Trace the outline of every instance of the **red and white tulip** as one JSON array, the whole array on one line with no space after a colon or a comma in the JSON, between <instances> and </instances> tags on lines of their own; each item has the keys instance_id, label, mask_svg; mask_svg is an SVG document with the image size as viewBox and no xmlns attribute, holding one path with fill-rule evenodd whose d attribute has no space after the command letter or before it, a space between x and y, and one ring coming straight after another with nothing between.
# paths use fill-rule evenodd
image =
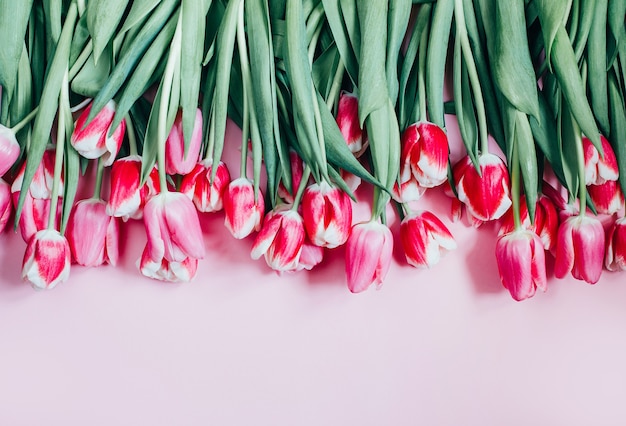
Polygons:
<instances>
[{"instance_id":1,"label":"red and white tulip","mask_svg":"<svg viewBox=\"0 0 626 426\"><path fill-rule=\"evenodd\" d=\"M146 182L140 186L141 176L142 158L136 154L116 160L113 164L110 175L110 186L111 184L110 197L106 206L106 211L108 215L122 218L125 222L129 219L141 219L143 216L143 209L146 203L149 199L160 191L160 186L157 167L153 168Z\"/></svg>"},{"instance_id":2,"label":"red and white tulip","mask_svg":"<svg viewBox=\"0 0 626 426\"><path fill-rule=\"evenodd\" d=\"M83 111L76 122L74 130L71 138L71 143L78 153L84 157L90 159L96 159L101 158L105 166L111 166L120 149L125 135L126 125L123 119L110 136L109 134L114 118L117 106L114 100L110 100L102 109L87 125L87 120L94 103L90 103Z\"/></svg>"},{"instance_id":3,"label":"red and white tulip","mask_svg":"<svg viewBox=\"0 0 626 426\"><path fill-rule=\"evenodd\" d=\"M439 185L446 181L448 164L448 139L444 130L435 124L428 122L418 122L407 127L402 136L402 146L400 179L401 183L408 181L412 176L422 188L431 188Z\"/></svg>"},{"instance_id":4,"label":"red and white tulip","mask_svg":"<svg viewBox=\"0 0 626 426\"><path fill-rule=\"evenodd\" d=\"M302 214L307 235L312 243L321 247L334 248L344 244L349 236L352 224L352 207L350 197L342 190L329 184L325 181L311 185L306 188L302 200Z\"/></svg>"},{"instance_id":5,"label":"red and white tulip","mask_svg":"<svg viewBox=\"0 0 626 426\"><path fill-rule=\"evenodd\" d=\"M173 261L169 261L164 258L155 260L150 256L148 246L146 246L137 264L140 271L146 277L162 281L171 282L189 282L195 277L198 265L198 259L192 257L188 257L179 262Z\"/></svg>"},{"instance_id":6,"label":"red and white tulip","mask_svg":"<svg viewBox=\"0 0 626 426\"><path fill-rule=\"evenodd\" d=\"M225 163L219 161L215 177L211 183L211 178L213 171L213 165L212 160L202 160L196 164L190 172L183 177L181 185L180 191L189 197L194 203L199 212L216 212L222 210L224 194L230 183L230 174Z\"/></svg>"},{"instance_id":7,"label":"red and white tulip","mask_svg":"<svg viewBox=\"0 0 626 426\"><path fill-rule=\"evenodd\" d=\"M33 287L37 289L53 289L58 283L66 281L69 278L71 253L67 239L56 230L48 229L44 229L36 233L28 242L22 265L22 278L30 282Z\"/></svg>"},{"instance_id":8,"label":"red and white tulip","mask_svg":"<svg viewBox=\"0 0 626 426\"><path fill-rule=\"evenodd\" d=\"M585 170L585 185L599 185L609 181L614 181L618 179L619 173L617 161L615 154L610 144L606 138L601 135L600 138L603 151L603 156L601 156L596 148L587 137L583 137L583 143Z\"/></svg>"},{"instance_id":9,"label":"red and white tulip","mask_svg":"<svg viewBox=\"0 0 626 426\"><path fill-rule=\"evenodd\" d=\"M72 214L68 223L67 236L73 258L79 265L88 266L99 266L106 263L116 266L119 256L119 219L106 214L106 202L98 199L87 199L77 202L74 206Z\"/></svg>"},{"instance_id":10,"label":"red and white tulip","mask_svg":"<svg viewBox=\"0 0 626 426\"><path fill-rule=\"evenodd\" d=\"M597 283L601 275L604 257L605 243L605 236L602 224L598 219L584 215L571 216L560 225L558 235L554 270L556 278L564 278L570 271L574 278L593 284Z\"/></svg>"},{"instance_id":11,"label":"red and white tulip","mask_svg":"<svg viewBox=\"0 0 626 426\"><path fill-rule=\"evenodd\" d=\"M10 129L0 124L0 176L3 176L16 162L20 154L20 147L14 132Z\"/></svg>"},{"instance_id":12,"label":"red and white tulip","mask_svg":"<svg viewBox=\"0 0 626 426\"><path fill-rule=\"evenodd\" d=\"M607 233L606 251L604 263L608 271L626 271L626 218L623 217L617 220L616 220Z\"/></svg>"},{"instance_id":13,"label":"red and white tulip","mask_svg":"<svg viewBox=\"0 0 626 426\"><path fill-rule=\"evenodd\" d=\"M257 235L251 251L251 257L256 260L264 255L267 265L278 272L296 271L298 267L301 253L305 239L305 233L303 219L297 211L291 209L289 205L284 205L267 214L264 220L260 231Z\"/></svg>"},{"instance_id":14,"label":"red and white tulip","mask_svg":"<svg viewBox=\"0 0 626 426\"><path fill-rule=\"evenodd\" d=\"M587 188L589 195L598 213L605 214L613 214L621 210L624 205L624 197L618 181L608 180L603 183L596 185L588 185Z\"/></svg>"},{"instance_id":15,"label":"red and white tulip","mask_svg":"<svg viewBox=\"0 0 626 426\"><path fill-rule=\"evenodd\" d=\"M438 263L443 253L456 249L457 245L455 240L451 233L443 223L433 214L427 211L419 211L406 216L402 221L400 227L400 238L405 254L406 259L409 264L417 268L429 268Z\"/></svg>"},{"instance_id":16,"label":"red and white tulip","mask_svg":"<svg viewBox=\"0 0 626 426\"><path fill-rule=\"evenodd\" d=\"M198 162L200 150L202 145L202 132L203 120L201 110L197 108L195 119L194 126L187 151L185 151L182 118L182 110L178 112L171 130L166 141L165 152L165 157L166 172L169 174L176 174L185 175L191 172Z\"/></svg>"},{"instance_id":17,"label":"red and white tulip","mask_svg":"<svg viewBox=\"0 0 626 426\"><path fill-rule=\"evenodd\" d=\"M252 181L244 177L241 177L232 181L224 193L223 201L225 218L224 221L226 227L234 238L241 239L248 237L254 231L259 231L263 220L265 207L263 195L260 191L256 200L254 194L254 186Z\"/></svg>"},{"instance_id":18,"label":"red and white tulip","mask_svg":"<svg viewBox=\"0 0 626 426\"><path fill-rule=\"evenodd\" d=\"M368 145L367 140L364 134L364 130L360 126L358 112L358 97L352 93L342 91L339 98L336 121L339 128L351 152L358 158L364 152Z\"/></svg>"}]
</instances>

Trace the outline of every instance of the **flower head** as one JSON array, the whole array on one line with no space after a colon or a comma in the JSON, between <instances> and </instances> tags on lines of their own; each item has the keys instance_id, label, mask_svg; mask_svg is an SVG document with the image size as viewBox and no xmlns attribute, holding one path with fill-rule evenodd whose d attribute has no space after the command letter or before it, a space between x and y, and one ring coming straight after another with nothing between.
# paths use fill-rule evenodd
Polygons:
<instances>
[{"instance_id":1,"label":"flower head","mask_svg":"<svg viewBox=\"0 0 626 426\"><path fill-rule=\"evenodd\" d=\"M265 207L263 195L260 191L256 200L255 199L253 182L246 178L241 177L232 181L224 193L224 209L225 217L224 222L226 227L233 236L237 239L242 239L248 236L254 231L258 231L263 221Z\"/></svg>"},{"instance_id":2,"label":"flower head","mask_svg":"<svg viewBox=\"0 0 626 426\"><path fill-rule=\"evenodd\" d=\"M20 154L20 147L15 135L12 130L0 124L0 176L3 176L16 162Z\"/></svg>"},{"instance_id":3,"label":"flower head","mask_svg":"<svg viewBox=\"0 0 626 426\"><path fill-rule=\"evenodd\" d=\"M448 164L448 139L445 131L435 124L428 122L419 122L411 125L403 132L402 139L401 169L400 174L402 183L414 178L422 188L431 188L439 185L446 181Z\"/></svg>"},{"instance_id":4,"label":"flower head","mask_svg":"<svg viewBox=\"0 0 626 426\"><path fill-rule=\"evenodd\" d=\"M342 91L339 98L336 121L341 132L351 152L358 158L364 152L368 145L363 129L360 126L358 112L358 98L354 94Z\"/></svg>"},{"instance_id":5,"label":"flower head","mask_svg":"<svg viewBox=\"0 0 626 426\"><path fill-rule=\"evenodd\" d=\"M189 197L194 203L199 212L215 212L220 211L223 207L223 201L224 193L230 182L230 175L227 167L225 163L219 162L214 180L211 183L211 178L213 171L213 165L212 160L202 160L186 175L182 179L180 191Z\"/></svg>"},{"instance_id":6,"label":"flower head","mask_svg":"<svg viewBox=\"0 0 626 426\"><path fill-rule=\"evenodd\" d=\"M293 271L297 270L302 249L305 239L305 234L303 220L298 212L292 209L287 205L277 208L266 215L260 231L257 235L251 251L251 257L256 260L264 256L267 264L273 269L280 272Z\"/></svg>"},{"instance_id":7,"label":"flower head","mask_svg":"<svg viewBox=\"0 0 626 426\"><path fill-rule=\"evenodd\" d=\"M615 222L608 231L606 244L605 265L608 271L626 271L626 218L623 217L615 221Z\"/></svg>"},{"instance_id":8,"label":"flower head","mask_svg":"<svg viewBox=\"0 0 626 426\"><path fill-rule=\"evenodd\" d=\"M602 224L598 219L584 215L568 217L559 227L556 251L555 274L556 278L564 278L570 271L575 279L583 280L591 284L597 283L601 275L604 256L604 250L605 238Z\"/></svg>"},{"instance_id":9,"label":"flower head","mask_svg":"<svg viewBox=\"0 0 626 426\"><path fill-rule=\"evenodd\" d=\"M402 245L404 249L407 262L411 265L418 268L429 268L438 263L443 252L445 252L456 249L457 245L451 233L441 221L433 214L427 211L419 211L406 216L402 221L400 227L400 236Z\"/></svg>"},{"instance_id":10,"label":"flower head","mask_svg":"<svg viewBox=\"0 0 626 426\"><path fill-rule=\"evenodd\" d=\"M619 174L616 156L609 142L604 136L600 136L603 153L603 157L601 157L598 151L592 143L587 137L583 137L583 144L585 168L585 185L599 185L609 181L613 181L617 180Z\"/></svg>"},{"instance_id":11,"label":"flower head","mask_svg":"<svg viewBox=\"0 0 626 426\"><path fill-rule=\"evenodd\" d=\"M350 233L352 222L352 207L350 198L344 191L327 183L325 180L318 184L313 184L306 188L302 200L302 214L304 221L304 226L308 236L312 243L321 247L334 248L344 244Z\"/></svg>"},{"instance_id":12,"label":"flower head","mask_svg":"<svg viewBox=\"0 0 626 426\"><path fill-rule=\"evenodd\" d=\"M84 157L90 159L102 158L103 162L105 166L110 166L114 160L121 147L124 138L126 126L123 119L111 135L110 133L117 106L114 100L110 100L102 109L87 125L87 120L93 105L92 102L84 109L76 122L74 130L71 138L71 145Z\"/></svg>"},{"instance_id":13,"label":"flower head","mask_svg":"<svg viewBox=\"0 0 626 426\"><path fill-rule=\"evenodd\" d=\"M67 239L55 230L45 229L38 232L29 240L23 261L22 272L23 279L29 281L35 289L53 289L58 283L66 281L69 277L70 269L70 248Z\"/></svg>"},{"instance_id":14,"label":"flower head","mask_svg":"<svg viewBox=\"0 0 626 426\"><path fill-rule=\"evenodd\" d=\"M137 155L133 155L116 160L111 168L110 181L111 189L110 194L110 198L106 206L106 211L108 215L121 218L126 222L129 218L136 219L141 219L143 216L143 209L146 203L149 199L160 191L160 185L156 165L152 170L146 182L142 185L140 184L141 178L142 158Z\"/></svg>"},{"instance_id":15,"label":"flower head","mask_svg":"<svg viewBox=\"0 0 626 426\"><path fill-rule=\"evenodd\" d=\"M393 237L388 227L376 221L358 223L353 226L346 245L345 268L348 288L351 292L356 293L364 291L371 285L381 286L391 264L393 248Z\"/></svg>"},{"instance_id":16,"label":"flower head","mask_svg":"<svg viewBox=\"0 0 626 426\"><path fill-rule=\"evenodd\" d=\"M69 221L67 231L67 237L73 258L78 264L86 266L99 266L105 263L116 265L119 255L119 219L106 214L106 202L98 199L85 199L76 203Z\"/></svg>"}]
</instances>

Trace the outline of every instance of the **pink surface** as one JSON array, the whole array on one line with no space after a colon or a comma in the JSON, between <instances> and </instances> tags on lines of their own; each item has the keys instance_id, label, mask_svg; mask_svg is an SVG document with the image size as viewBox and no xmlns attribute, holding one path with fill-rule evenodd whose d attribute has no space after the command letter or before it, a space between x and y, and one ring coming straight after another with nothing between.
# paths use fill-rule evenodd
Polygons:
<instances>
[{"instance_id":1,"label":"pink surface","mask_svg":"<svg viewBox=\"0 0 626 426\"><path fill-rule=\"evenodd\" d=\"M200 264L197 280L189 284L166 284L143 278L134 267L146 240L141 223L125 226L126 242L119 267L85 268L73 267L69 281L48 292L35 292L19 279L24 242L13 232L0 236L0 425L530 425L624 425L623 401L626 396L626 340L622 338L626 324L626 275L606 273L595 287L573 279L549 279L549 290L521 303L514 302L499 281L494 254L496 227L490 224L476 230L462 223L449 223L449 201L437 190L422 203L437 212L455 236L459 247L432 270L417 270L404 264L399 249L382 289L351 295L344 282L343 249L334 250L314 272L277 276L261 261L250 260L251 240L234 241L223 226L223 214L202 217L209 255ZM361 208L355 220L366 214ZM552 260L547 271L552 276Z\"/></svg>"}]
</instances>

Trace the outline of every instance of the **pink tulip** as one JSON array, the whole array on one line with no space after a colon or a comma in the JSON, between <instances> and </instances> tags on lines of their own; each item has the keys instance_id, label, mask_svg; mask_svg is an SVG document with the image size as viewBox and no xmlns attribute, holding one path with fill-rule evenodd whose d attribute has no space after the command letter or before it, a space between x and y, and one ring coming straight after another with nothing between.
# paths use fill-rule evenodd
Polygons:
<instances>
[{"instance_id":1,"label":"pink tulip","mask_svg":"<svg viewBox=\"0 0 626 426\"><path fill-rule=\"evenodd\" d=\"M58 283L66 281L69 277L70 271L70 248L67 239L55 230L45 229L37 232L29 242L23 259L22 278L30 282L35 289L53 289Z\"/></svg>"},{"instance_id":2,"label":"pink tulip","mask_svg":"<svg viewBox=\"0 0 626 426\"><path fill-rule=\"evenodd\" d=\"M166 142L166 172L169 174L178 174L185 175L191 172L198 161L198 159L202 143L202 130L203 120L201 110L197 108L193 131L186 154L184 142L182 118L182 110L178 112L171 130Z\"/></svg>"},{"instance_id":3,"label":"pink tulip","mask_svg":"<svg viewBox=\"0 0 626 426\"><path fill-rule=\"evenodd\" d=\"M539 195L535 209L535 215L533 223L531 223L525 197L523 195L520 200L520 215L521 225L523 229L531 231L539 236L546 250L553 252L556 247L557 238L559 223L559 218L557 209L551 199L545 195ZM498 237L511 233L515 230L513 212L510 208L502 218L501 226L498 232Z\"/></svg>"},{"instance_id":4,"label":"pink tulip","mask_svg":"<svg viewBox=\"0 0 626 426\"><path fill-rule=\"evenodd\" d=\"M617 160L614 152L610 144L604 136L600 136L604 156L602 159L596 148L587 137L583 137L583 144L585 168L585 185L600 185L607 181L613 181L617 180L619 174Z\"/></svg>"},{"instance_id":5,"label":"pink tulip","mask_svg":"<svg viewBox=\"0 0 626 426\"><path fill-rule=\"evenodd\" d=\"M447 180L448 156L448 139L445 131L435 124L428 122L421 122L410 125L403 133L402 143L400 182L407 182L411 177L415 179L421 187L430 188L440 185Z\"/></svg>"},{"instance_id":6,"label":"pink tulip","mask_svg":"<svg viewBox=\"0 0 626 426\"><path fill-rule=\"evenodd\" d=\"M12 197L10 185L2 179L0 177L0 233L4 230L9 220L10 216L12 212Z\"/></svg>"},{"instance_id":7,"label":"pink tulip","mask_svg":"<svg viewBox=\"0 0 626 426\"><path fill-rule=\"evenodd\" d=\"M589 195L598 213L605 214L613 214L619 211L624 205L624 196L617 181L609 180L599 185L591 185L587 186Z\"/></svg>"},{"instance_id":8,"label":"pink tulip","mask_svg":"<svg viewBox=\"0 0 626 426\"><path fill-rule=\"evenodd\" d=\"M195 277L198 265L198 259L191 257L187 257L183 260L179 262L169 261L163 258L155 260L150 256L148 246L146 246L138 263L138 267L143 275L150 278L170 282L189 282Z\"/></svg>"},{"instance_id":9,"label":"pink tulip","mask_svg":"<svg viewBox=\"0 0 626 426\"><path fill-rule=\"evenodd\" d=\"M461 160L453 169L453 174L459 200L464 203L469 214L481 221L486 221L498 219L507 211L512 204L510 193L509 176L505 165L502 159L496 155L488 153L480 155L478 159L481 175L479 175L468 156Z\"/></svg>"},{"instance_id":10,"label":"pink tulip","mask_svg":"<svg viewBox=\"0 0 626 426\"><path fill-rule=\"evenodd\" d=\"M224 209L225 217L224 222L226 227L235 239L242 239L248 236L254 231L259 231L262 225L265 208L263 194L259 191L257 200L255 202L253 182L246 178L241 177L232 181L224 193Z\"/></svg>"},{"instance_id":11,"label":"pink tulip","mask_svg":"<svg viewBox=\"0 0 626 426\"><path fill-rule=\"evenodd\" d=\"M368 145L363 129L360 126L358 112L358 99L354 94L343 91L340 95L338 105L336 121L341 132L351 152L358 158L364 152Z\"/></svg>"},{"instance_id":12,"label":"pink tulip","mask_svg":"<svg viewBox=\"0 0 626 426\"><path fill-rule=\"evenodd\" d=\"M52 195L52 190L54 181L55 149L49 149L44 152L41 162L38 165L28 190L34 199L50 199ZM24 163L18 173L12 185L11 190L13 193L21 191L26 164ZM59 185L59 194L62 195L64 190L64 180L62 175Z\"/></svg>"},{"instance_id":13,"label":"pink tulip","mask_svg":"<svg viewBox=\"0 0 626 426\"><path fill-rule=\"evenodd\" d=\"M294 200L294 195L297 191L300 185L303 175L304 167L302 159L299 156L294 150L290 150L289 154L290 158L291 174L291 180L292 192L290 193L286 188L282 181L285 177L282 178L278 186L277 192L279 197L283 199L287 204L293 204Z\"/></svg>"},{"instance_id":14,"label":"pink tulip","mask_svg":"<svg viewBox=\"0 0 626 426\"><path fill-rule=\"evenodd\" d=\"M86 125L93 103L90 103L83 111L76 122L74 131L71 137L71 145L84 157L90 159L102 158L103 164L108 167L112 164L120 149L124 138L126 127L125 121L123 119L110 136L109 134L114 118L117 106L115 102L111 99L93 119L90 123Z\"/></svg>"},{"instance_id":15,"label":"pink tulip","mask_svg":"<svg viewBox=\"0 0 626 426\"><path fill-rule=\"evenodd\" d=\"M496 244L496 258L501 281L504 286L515 300L521 301L533 296L538 288L545 292L547 288L547 283L543 242L535 233L529 230L519 229L499 237Z\"/></svg>"},{"instance_id":16,"label":"pink tulip","mask_svg":"<svg viewBox=\"0 0 626 426\"><path fill-rule=\"evenodd\" d=\"M210 181L212 173L212 160L203 160L195 165L195 167L186 175L182 179L180 191L189 197L194 203L199 212L217 212L223 208L223 201L224 193L230 182L230 175L227 167L224 162L219 162L215 177L212 183Z\"/></svg>"},{"instance_id":17,"label":"pink tulip","mask_svg":"<svg viewBox=\"0 0 626 426\"><path fill-rule=\"evenodd\" d=\"M344 191L323 181L318 184L313 184L306 188L302 200L302 213L305 229L309 238L313 244L321 247L334 248L344 244L349 236L352 223L352 207L350 198Z\"/></svg>"},{"instance_id":18,"label":"pink tulip","mask_svg":"<svg viewBox=\"0 0 626 426\"><path fill-rule=\"evenodd\" d=\"M280 272L293 271L297 270L302 249L305 239L305 234L303 220L299 213L293 210L287 205L283 205L266 215L259 233L256 238L251 251L251 257L256 260L264 255L267 265L275 270Z\"/></svg>"},{"instance_id":19,"label":"pink tulip","mask_svg":"<svg viewBox=\"0 0 626 426\"><path fill-rule=\"evenodd\" d=\"M559 228L556 252L555 273L556 278L563 278L570 270L574 278L593 284L597 283L601 275L604 255L604 246L605 242L603 226L597 218L577 215L566 219Z\"/></svg>"},{"instance_id":20,"label":"pink tulip","mask_svg":"<svg viewBox=\"0 0 626 426\"><path fill-rule=\"evenodd\" d=\"M320 263L322 262L324 255L324 248L315 245L310 242L305 240L302 249L296 270L298 271L303 270L311 270Z\"/></svg>"},{"instance_id":21,"label":"pink tulip","mask_svg":"<svg viewBox=\"0 0 626 426\"><path fill-rule=\"evenodd\" d=\"M205 248L201 228L197 212L192 202L184 194L166 191L152 197L145 205L143 218L148 240L147 246L148 254L154 262L160 262L164 259L169 262L182 262L189 257L199 259L205 256Z\"/></svg>"},{"instance_id":22,"label":"pink tulip","mask_svg":"<svg viewBox=\"0 0 626 426\"><path fill-rule=\"evenodd\" d=\"M457 245L451 233L441 221L433 214L427 211L420 211L408 215L402 220L400 228L400 236L406 259L409 264L417 268L429 268L438 263L443 252L445 252L456 249Z\"/></svg>"},{"instance_id":23,"label":"pink tulip","mask_svg":"<svg viewBox=\"0 0 626 426\"><path fill-rule=\"evenodd\" d=\"M73 257L77 264L91 267L108 263L115 266L119 256L119 219L106 214L106 202L96 199L87 199L76 202L68 224L67 235Z\"/></svg>"},{"instance_id":24,"label":"pink tulip","mask_svg":"<svg viewBox=\"0 0 626 426\"><path fill-rule=\"evenodd\" d=\"M419 185L416 179L410 174L409 177L406 181L400 183L396 182L392 190L392 196L394 200L400 203L408 203L412 201L417 201L425 194L426 188Z\"/></svg>"},{"instance_id":25,"label":"pink tulip","mask_svg":"<svg viewBox=\"0 0 626 426\"><path fill-rule=\"evenodd\" d=\"M606 268L610 271L626 271L626 218L623 217L619 219L612 225L607 234L607 239L605 261Z\"/></svg>"},{"instance_id":26,"label":"pink tulip","mask_svg":"<svg viewBox=\"0 0 626 426\"><path fill-rule=\"evenodd\" d=\"M389 269L391 263L393 247L393 237L388 227L376 221L358 223L353 226L346 247L345 267L348 287L351 292L356 293L364 291L372 284L380 287Z\"/></svg>"},{"instance_id":27,"label":"pink tulip","mask_svg":"<svg viewBox=\"0 0 626 426\"><path fill-rule=\"evenodd\" d=\"M126 222L129 218L136 219L141 219L143 216L143 209L146 203L149 199L160 191L160 187L158 175L158 170L154 166L145 184L140 186L142 159L139 155L133 155L119 159L113 163L111 170L110 179L111 188L110 193L110 198L106 206L106 211L108 215L121 218Z\"/></svg>"},{"instance_id":28,"label":"pink tulip","mask_svg":"<svg viewBox=\"0 0 626 426\"><path fill-rule=\"evenodd\" d=\"M12 130L0 124L0 176L3 176L16 162L20 154L20 147L15 135Z\"/></svg>"},{"instance_id":29,"label":"pink tulip","mask_svg":"<svg viewBox=\"0 0 626 426\"><path fill-rule=\"evenodd\" d=\"M47 228L51 203L51 199L39 199L33 198L27 191L18 224L23 241L28 242L37 232ZM17 205L19 199L20 191L12 193L13 204ZM62 209L61 203L57 203L57 210L56 223L58 223Z\"/></svg>"}]
</instances>

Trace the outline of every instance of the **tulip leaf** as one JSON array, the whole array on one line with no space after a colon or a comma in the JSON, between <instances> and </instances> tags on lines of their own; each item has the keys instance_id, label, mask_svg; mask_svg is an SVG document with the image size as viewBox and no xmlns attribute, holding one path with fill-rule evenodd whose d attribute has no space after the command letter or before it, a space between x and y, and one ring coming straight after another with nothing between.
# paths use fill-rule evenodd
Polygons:
<instances>
[{"instance_id":1,"label":"tulip leaf","mask_svg":"<svg viewBox=\"0 0 626 426\"><path fill-rule=\"evenodd\" d=\"M626 14L626 0L609 0L608 5L608 29L609 27L611 37L607 37L607 52L608 64L607 68L612 65L617 55L619 46L624 43L622 36L624 25L624 19L622 19Z\"/></svg>"},{"instance_id":2,"label":"tulip leaf","mask_svg":"<svg viewBox=\"0 0 626 426\"><path fill-rule=\"evenodd\" d=\"M607 43L607 22L608 0L598 0L594 2L595 6L593 22L589 35L587 49L586 48L587 56L588 72L587 79L590 83L589 90L591 105L596 121L601 132L605 135L609 133L608 92L606 65Z\"/></svg>"},{"instance_id":3,"label":"tulip leaf","mask_svg":"<svg viewBox=\"0 0 626 426\"><path fill-rule=\"evenodd\" d=\"M116 30L121 20L128 5L128 0L89 0L86 11L87 17L87 27L93 41L93 59L96 65L100 57L104 50L116 33Z\"/></svg>"},{"instance_id":4,"label":"tulip leaf","mask_svg":"<svg viewBox=\"0 0 626 426\"><path fill-rule=\"evenodd\" d=\"M124 33L134 26L138 24L155 8L158 6L161 0L133 0L131 6L130 10L124 21L119 33Z\"/></svg>"},{"instance_id":5,"label":"tulip leaf","mask_svg":"<svg viewBox=\"0 0 626 426\"><path fill-rule=\"evenodd\" d=\"M515 132L514 137L517 150L520 168L524 185L524 191L529 214L529 217L534 218L539 186L537 157L531 129L528 116L524 113L518 110L514 112L515 114Z\"/></svg>"},{"instance_id":6,"label":"tulip leaf","mask_svg":"<svg viewBox=\"0 0 626 426\"><path fill-rule=\"evenodd\" d=\"M32 75L28 55L25 44L23 44L22 53L19 63L19 72L14 91L9 107L10 123L17 123L26 117L33 109L32 93L33 89L32 84ZM28 126L17 132L16 137L20 145L23 152L28 137L30 133L30 127Z\"/></svg>"},{"instance_id":7,"label":"tulip leaf","mask_svg":"<svg viewBox=\"0 0 626 426\"><path fill-rule=\"evenodd\" d=\"M440 127L445 129L444 108L443 95L446 57L454 7L454 0L438 0L434 7L434 11L431 22L431 27L428 45L429 51L435 53L427 55L427 65L426 84L428 104L429 120Z\"/></svg>"},{"instance_id":8,"label":"tulip leaf","mask_svg":"<svg viewBox=\"0 0 626 426\"><path fill-rule=\"evenodd\" d=\"M608 83L609 94L610 112L609 118L610 118L611 129L609 137L617 158L619 170L619 182L622 189L622 192L626 194L626 144L623 143L626 141L626 126L623 125L626 123L626 109L624 104L623 91L620 91L615 74L610 73Z\"/></svg>"},{"instance_id":9,"label":"tulip leaf","mask_svg":"<svg viewBox=\"0 0 626 426\"><path fill-rule=\"evenodd\" d=\"M462 60L461 51L461 45L458 35L454 43L453 77L454 104L457 121L462 140L465 146L467 153L475 166L479 171L478 158L478 131L475 113L471 95L470 87L466 68Z\"/></svg>"},{"instance_id":10,"label":"tulip leaf","mask_svg":"<svg viewBox=\"0 0 626 426\"><path fill-rule=\"evenodd\" d=\"M388 27L387 53L386 66L386 74L390 100L395 104L398 96L399 85L398 76L398 60L401 46L407 31L412 4L411 0L389 0Z\"/></svg>"},{"instance_id":11,"label":"tulip leaf","mask_svg":"<svg viewBox=\"0 0 626 426\"><path fill-rule=\"evenodd\" d=\"M87 27L87 15L86 13L80 16L76 25L72 39L72 45L71 43L69 62L71 67L75 63L78 58L87 44L89 40L90 36L89 30Z\"/></svg>"},{"instance_id":12,"label":"tulip leaf","mask_svg":"<svg viewBox=\"0 0 626 426\"><path fill-rule=\"evenodd\" d=\"M572 0L536 0L537 9L542 29L546 54L546 58L552 58L553 45L557 36L557 33L562 29L564 25L571 6ZM557 46L554 48L558 51L559 47Z\"/></svg>"},{"instance_id":13,"label":"tulip leaf","mask_svg":"<svg viewBox=\"0 0 626 426\"><path fill-rule=\"evenodd\" d=\"M360 63L361 35L361 31L358 13L358 5L357 0L339 0L341 11L341 16L346 29L346 33L347 35L357 60L357 67Z\"/></svg>"},{"instance_id":14,"label":"tulip leaf","mask_svg":"<svg viewBox=\"0 0 626 426\"><path fill-rule=\"evenodd\" d=\"M569 108L568 104L564 102L562 107L560 119L561 121L561 133L559 134L563 163L563 168L569 193L574 199L578 194L578 188L580 184L584 185L584 182L579 182L578 167L578 158L577 153L580 145L582 145L582 139L578 125Z\"/></svg>"},{"instance_id":15,"label":"tulip leaf","mask_svg":"<svg viewBox=\"0 0 626 426\"><path fill-rule=\"evenodd\" d=\"M344 25L340 9L339 0L322 0L327 21L328 24L332 33L333 39L338 49L345 67L353 82L357 83L358 75L358 65L355 53L350 42L346 29Z\"/></svg>"},{"instance_id":16,"label":"tulip leaf","mask_svg":"<svg viewBox=\"0 0 626 426\"><path fill-rule=\"evenodd\" d=\"M33 0L0 0L0 34L0 38L2 45L0 49L0 85L9 97L13 92L17 78L20 60L22 54L23 44L33 3Z\"/></svg>"},{"instance_id":17,"label":"tulip leaf","mask_svg":"<svg viewBox=\"0 0 626 426\"><path fill-rule=\"evenodd\" d=\"M111 55L103 55L97 64L93 61L95 61L94 55L92 54L78 73L72 80L71 87L74 92L87 97L95 97L106 81L109 75L111 68Z\"/></svg>"},{"instance_id":18,"label":"tulip leaf","mask_svg":"<svg viewBox=\"0 0 626 426\"><path fill-rule=\"evenodd\" d=\"M594 18L595 8L595 1L577 1L578 7L580 8L579 13L579 17L578 28L573 39L573 43L576 59L578 61L580 60L587 43L588 38Z\"/></svg>"},{"instance_id":19,"label":"tulip leaf","mask_svg":"<svg viewBox=\"0 0 626 426\"><path fill-rule=\"evenodd\" d=\"M68 126L70 132L66 137L64 156L64 183L63 206L60 229L61 234L64 234L74 201L78 187L80 171L80 156L78 153L70 143L71 133L71 126ZM71 113L69 113L67 119L70 123L72 118Z\"/></svg>"}]
</instances>

